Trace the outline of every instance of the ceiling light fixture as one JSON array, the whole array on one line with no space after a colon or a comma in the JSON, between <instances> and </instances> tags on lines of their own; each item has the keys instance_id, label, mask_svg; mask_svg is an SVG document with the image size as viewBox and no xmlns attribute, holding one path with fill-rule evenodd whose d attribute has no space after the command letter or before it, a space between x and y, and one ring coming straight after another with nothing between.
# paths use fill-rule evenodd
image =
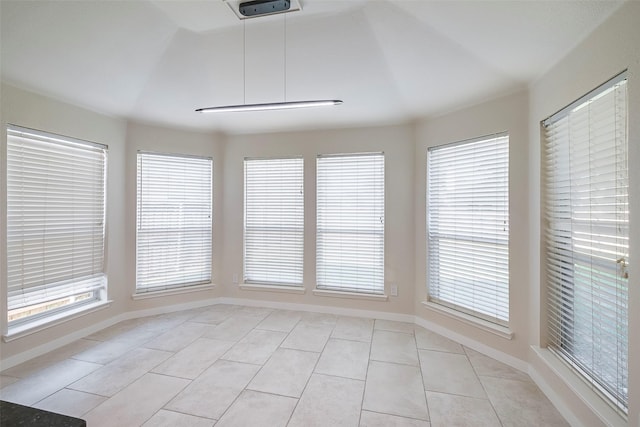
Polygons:
<instances>
[{"instance_id":1,"label":"ceiling light fixture","mask_svg":"<svg viewBox=\"0 0 640 427\"><path fill-rule=\"evenodd\" d=\"M339 105L344 101L335 99L327 100L287 101L286 90L286 43L287 39L286 28L286 13L284 19L284 101L280 102L249 104L246 104L246 26L243 20L243 104L213 107L205 107L194 110L200 113L236 112L253 111L261 111L304 108ZM241 14L247 17L255 17L277 13L283 13L288 11L290 7L290 0L255 0L248 2L240 3L238 7Z\"/></svg>"},{"instance_id":2,"label":"ceiling light fixture","mask_svg":"<svg viewBox=\"0 0 640 427\"><path fill-rule=\"evenodd\" d=\"M271 103L249 104L234 105L226 106L201 108L196 110L196 112L206 113L225 112L256 111L288 109L305 108L338 105L344 102L341 100L312 100L308 101L300 101L278 102Z\"/></svg>"}]
</instances>

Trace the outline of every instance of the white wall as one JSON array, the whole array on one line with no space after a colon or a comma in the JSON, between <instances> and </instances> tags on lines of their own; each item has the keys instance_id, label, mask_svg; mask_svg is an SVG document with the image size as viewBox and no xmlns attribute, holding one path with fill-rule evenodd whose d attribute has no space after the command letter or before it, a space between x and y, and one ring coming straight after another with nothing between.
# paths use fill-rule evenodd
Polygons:
<instances>
[{"instance_id":1,"label":"white wall","mask_svg":"<svg viewBox=\"0 0 640 427\"><path fill-rule=\"evenodd\" d=\"M211 299L220 295L221 291L220 285L211 290L134 300L130 297L135 291L136 232L137 152L142 151L172 154L185 154L213 158L213 224L212 282L217 285L222 277L222 254L224 254L223 227L222 215L224 202L223 183L224 157L224 141L221 135L198 132L192 132L130 122L127 126L126 166L126 187L125 191L126 205L126 236L123 249L127 255L125 270L127 278L125 289L126 311L147 310L168 305L183 304L199 300Z\"/></svg>"},{"instance_id":2,"label":"white wall","mask_svg":"<svg viewBox=\"0 0 640 427\"><path fill-rule=\"evenodd\" d=\"M640 171L636 162L640 161L640 2L632 1L625 4L565 58L530 87L529 186L528 193L531 217L529 223L529 293L531 342L534 346L529 355L534 375L539 375L558 395L562 396L565 404L586 427L604 425L595 414L594 410L607 417L610 423L622 422L621 418L616 416L591 393L585 391L580 395L572 392L586 387L573 376L561 374L562 369L546 361L544 352L535 351L537 346L544 346L546 342L544 323L544 284L541 272L541 228L540 201L542 196L540 181L541 158L540 127L541 121L622 71L628 69L629 152L630 204L630 231L629 328L629 425L640 425L640 335L637 330L640 325L640 236Z\"/></svg>"},{"instance_id":3,"label":"white wall","mask_svg":"<svg viewBox=\"0 0 640 427\"><path fill-rule=\"evenodd\" d=\"M527 297L528 259L527 229L529 213L527 196L528 178L527 148L528 144L528 125L527 120L528 98L526 93L517 93L440 117L420 122L416 127L415 160L416 179L415 186L415 284L415 315L442 326L453 332L481 342L501 352L522 360L526 360L529 340L528 319L529 306ZM509 327L514 334L510 340L444 315L422 304L427 299L426 198L426 169L427 149L430 147L498 133L505 131L509 133L509 197L510 219L509 267L510 279L510 312Z\"/></svg>"},{"instance_id":4,"label":"white wall","mask_svg":"<svg viewBox=\"0 0 640 427\"><path fill-rule=\"evenodd\" d=\"M2 185L0 185L0 198L2 205L2 214L0 222L0 244L4 253L6 244L6 124L12 124L73 137L108 145L107 195L109 202L106 213L108 226L107 235L107 264L106 268L109 285L109 298L114 301L110 307L88 315L47 329L7 343L0 342L0 350L2 360L83 328L88 324L96 324L119 314L125 309L124 291L121 285L128 280L121 266L126 264L127 258L123 250L125 237L125 166L126 122L120 119L108 117L3 84L1 88L2 127L1 142ZM2 256L1 293L6 296L6 257ZM6 315L0 317L1 332L6 333ZM6 313L6 297L1 297L0 312Z\"/></svg>"},{"instance_id":5,"label":"white wall","mask_svg":"<svg viewBox=\"0 0 640 427\"><path fill-rule=\"evenodd\" d=\"M225 296L328 306L409 314L413 314L413 188L414 182L412 129L408 126L255 135L233 136L228 138L225 152L224 203L224 236L225 246L223 278ZM398 297L389 297L388 301L377 301L326 297L314 295L312 291L315 287L315 264L316 238L315 234L316 158L317 154L372 152L385 152L385 287L388 294L390 284L396 284L399 289ZM243 162L245 157L267 157L300 155L304 157L305 222L304 247L304 285L307 291L304 295L247 290L242 290L231 282L234 273L242 280L243 264Z\"/></svg>"}]
</instances>

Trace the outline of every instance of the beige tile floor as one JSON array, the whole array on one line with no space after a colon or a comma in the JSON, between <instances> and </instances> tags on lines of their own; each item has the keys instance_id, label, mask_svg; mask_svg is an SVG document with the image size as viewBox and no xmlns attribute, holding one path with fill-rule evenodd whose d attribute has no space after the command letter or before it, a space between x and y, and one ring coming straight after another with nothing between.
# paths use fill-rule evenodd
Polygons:
<instances>
[{"instance_id":1,"label":"beige tile floor","mask_svg":"<svg viewBox=\"0 0 640 427\"><path fill-rule=\"evenodd\" d=\"M86 419L89 427L112 426L269 426L417 426L564 426L568 425L550 402L526 374L413 324L397 322L229 305L215 306L122 322L57 350L0 373L0 395L2 399Z\"/></svg>"}]
</instances>

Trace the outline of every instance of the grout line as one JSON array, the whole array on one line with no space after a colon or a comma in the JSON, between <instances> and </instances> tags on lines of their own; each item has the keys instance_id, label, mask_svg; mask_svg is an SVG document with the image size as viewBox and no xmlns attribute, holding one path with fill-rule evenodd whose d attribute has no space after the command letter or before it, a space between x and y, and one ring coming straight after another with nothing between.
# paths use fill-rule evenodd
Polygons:
<instances>
[{"instance_id":1,"label":"grout line","mask_svg":"<svg viewBox=\"0 0 640 427\"><path fill-rule=\"evenodd\" d=\"M422 365L418 347L417 346L417 340L415 334L415 327L413 333L414 342L416 345L416 352L418 363L418 367L420 375L420 380L422 383L423 394L427 412L427 418L429 423L431 423L431 416L429 407L429 403L426 394L426 388L424 380L424 377L422 369Z\"/></svg>"},{"instance_id":2,"label":"grout line","mask_svg":"<svg viewBox=\"0 0 640 427\"><path fill-rule=\"evenodd\" d=\"M321 351L319 353L310 375L309 375L296 404L293 409L286 424L289 424L302 398L312 377L315 373L316 369L324 351L328 343L338 321L332 325L331 331L329 333ZM301 320L298 322L302 322L302 318Z\"/></svg>"},{"instance_id":3,"label":"grout line","mask_svg":"<svg viewBox=\"0 0 640 427\"><path fill-rule=\"evenodd\" d=\"M364 341L346 338L334 337L338 323L342 317L347 318L352 317L323 313L318 313L336 318L335 322L325 323L325 317L321 317L316 320L305 318L303 314L296 319L287 319L287 321L296 320L289 331L265 329L260 328L260 324L273 314L280 312L287 312L291 310L272 309L269 313L262 317L258 323L239 338L231 341L223 340L234 344L226 351L228 351L254 331L270 331L284 334L283 339L264 363L260 365L239 361L229 361L258 368L235 398L220 415L220 420L236 402L242 394L248 391L289 398L298 399L289 416L289 423L296 410L302 397L307 390L312 376L316 375L340 378L363 382L363 388L358 419L361 421L363 411L410 419L419 419L410 417L391 414L363 408L369 377L371 362L384 363L406 367L418 367L427 410L427 418L431 419L428 400L426 396L426 392L437 393L479 400L488 400L490 405L500 424L504 425L481 378L494 378L504 380L511 380L526 383L527 379L519 378L513 378L497 375L479 375L469 355L470 348L463 346L463 353L457 353L434 349L422 349L418 348L415 332L400 331L376 328L375 318L355 318L372 320L369 328L361 328L369 330L371 338L369 341ZM228 316L219 323L198 322L192 321L198 316L210 311L216 311L217 303L205 309L187 309L183 311L199 310L190 317L176 324L171 323L152 337L130 346L125 352L109 360L105 363L99 363L75 358L80 354L90 350L101 344L112 342L123 342L120 337L125 336L138 328L150 331L155 331L154 321L163 322L163 318L155 319L151 315L148 320L130 327L104 340L84 337L77 340L85 340L96 344L95 345L38 370L25 377L16 377L11 375L3 374L1 375L17 379L17 383L33 376L43 370L65 361L78 361L98 365L98 368L77 379L35 402L34 405L40 403L55 394L63 390L78 392L102 398L103 402L88 410L82 415L85 415L116 396L132 384L148 374L158 375L171 378L186 380L184 386L163 406L150 417L154 416L162 409L207 420L216 420L210 418L165 408L167 404L171 402L218 361L226 361L223 354L215 359L200 373L194 378L186 378L151 371L199 339L204 339L205 332L176 352L164 350L149 349L170 353L168 357L133 380L111 396L105 396L71 388L73 384L118 360L126 357L138 349L147 349L146 345L158 338L168 331L188 322L207 325L213 329L237 315L260 318L257 313L243 313L239 311L245 306L224 304L232 308L220 312L219 314ZM486 397L467 396L426 389L420 355L420 351L464 355L471 366L474 373L485 393ZM295 397L264 391L250 389L249 385L280 349L309 353L317 355L313 368L303 387L299 397ZM315 372L330 340L368 344L369 348L367 360L366 372L364 380L331 374ZM376 331L388 332L413 335L414 339L415 349L418 354L418 364L414 365L390 361L372 359L374 336ZM304 324L330 330L320 352L300 349L283 347L284 343L299 326ZM101 330L112 328L122 322ZM55 349L43 355L55 352ZM496 360L489 356L485 356L492 360ZM532 381L529 375L528 380Z\"/></svg>"},{"instance_id":4,"label":"grout line","mask_svg":"<svg viewBox=\"0 0 640 427\"><path fill-rule=\"evenodd\" d=\"M371 359L371 353L373 345L373 337L375 330L375 319L371 326L371 340L369 344L369 350L367 360L367 366L366 370L363 390L360 407L360 412L358 416L358 425L360 425L362 416L362 412L364 409L364 400L365 398L369 371Z\"/></svg>"},{"instance_id":5,"label":"grout line","mask_svg":"<svg viewBox=\"0 0 640 427\"><path fill-rule=\"evenodd\" d=\"M468 354L465 346L463 346L463 350L465 351L465 356L472 369L486 396L489 403L501 426L504 426L502 420L497 412L489 394L486 389L484 384L483 383L480 379L480 375L478 375L476 368L471 361Z\"/></svg>"}]
</instances>

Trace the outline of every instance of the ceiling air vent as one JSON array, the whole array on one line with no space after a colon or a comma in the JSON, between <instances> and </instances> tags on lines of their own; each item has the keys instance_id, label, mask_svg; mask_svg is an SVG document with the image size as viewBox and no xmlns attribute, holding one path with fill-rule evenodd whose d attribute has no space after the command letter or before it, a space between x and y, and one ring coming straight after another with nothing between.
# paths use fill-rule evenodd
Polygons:
<instances>
[{"instance_id":1,"label":"ceiling air vent","mask_svg":"<svg viewBox=\"0 0 640 427\"><path fill-rule=\"evenodd\" d=\"M239 4L239 10L242 15L246 17L250 17L268 14L283 12L289 10L291 5L289 0L253 0L255 1L244 2Z\"/></svg>"},{"instance_id":2,"label":"ceiling air vent","mask_svg":"<svg viewBox=\"0 0 640 427\"><path fill-rule=\"evenodd\" d=\"M253 0L249 1L237 0L221 0L227 4L237 17L241 20L257 18L270 15L300 11L303 10L299 0Z\"/></svg>"}]
</instances>

